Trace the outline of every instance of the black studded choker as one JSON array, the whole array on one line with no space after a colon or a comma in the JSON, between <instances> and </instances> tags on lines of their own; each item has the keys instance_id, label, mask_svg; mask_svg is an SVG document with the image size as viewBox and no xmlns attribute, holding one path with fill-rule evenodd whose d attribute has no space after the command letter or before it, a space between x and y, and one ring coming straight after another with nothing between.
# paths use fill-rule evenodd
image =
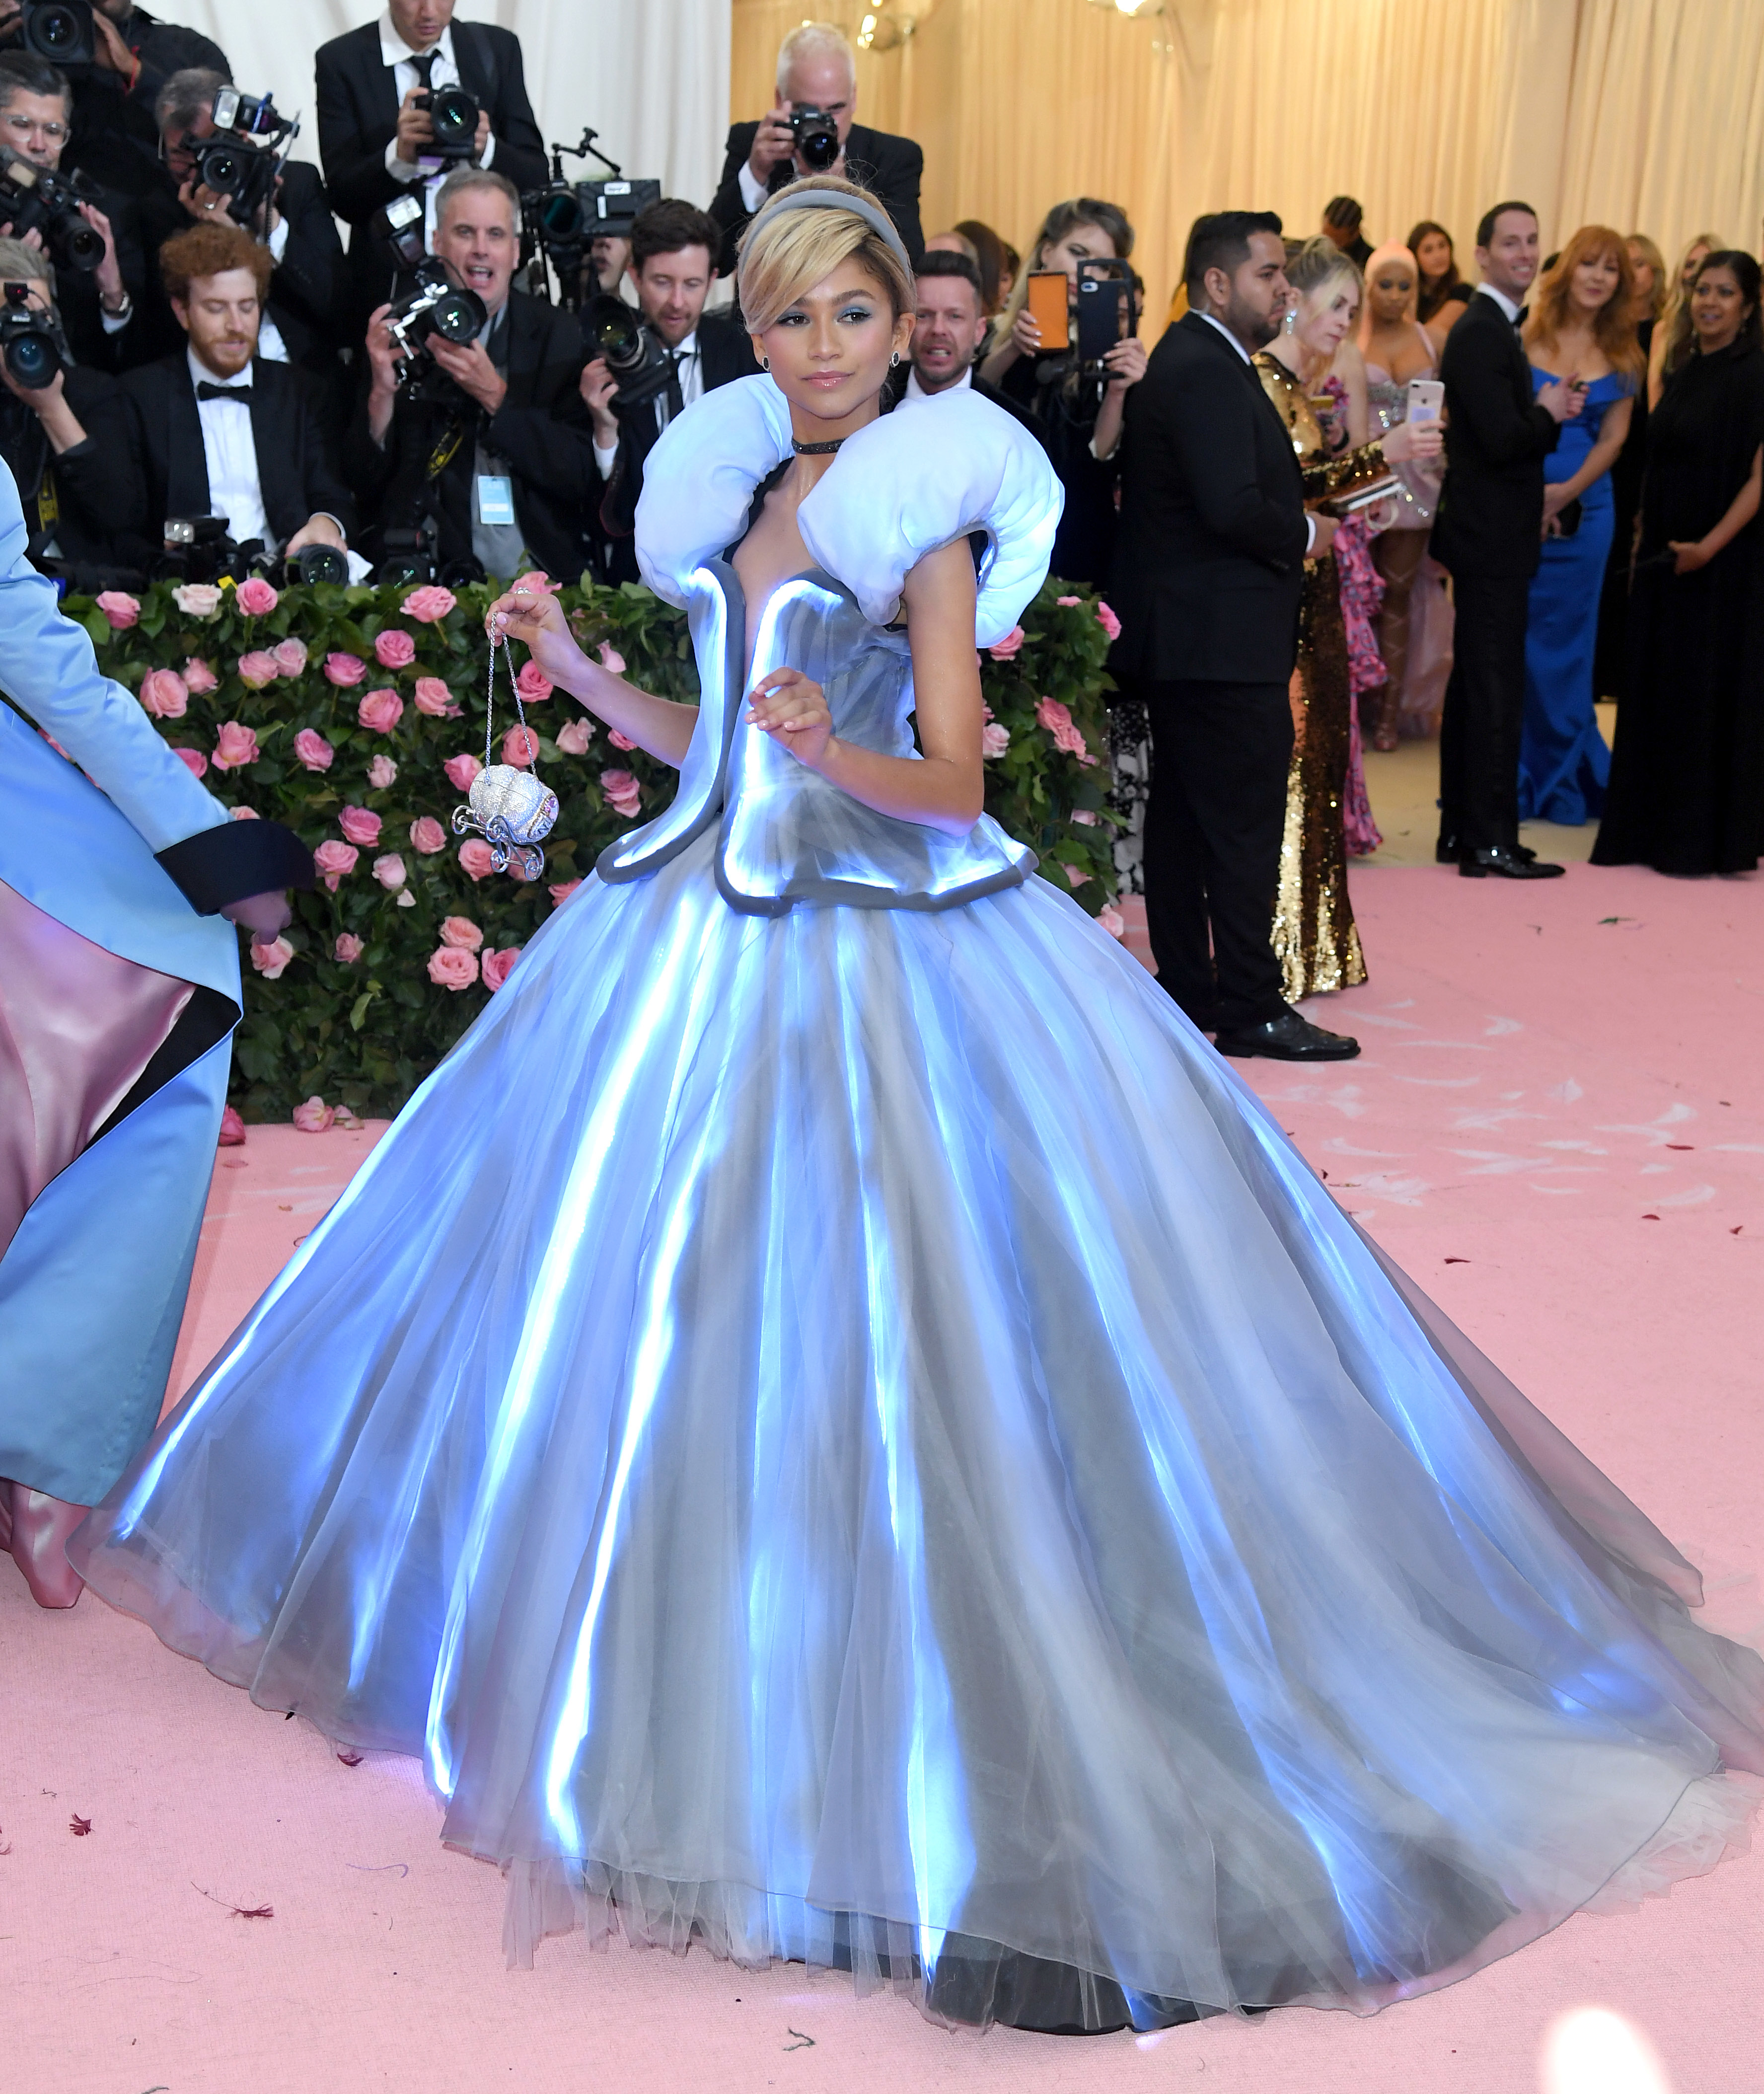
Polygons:
<instances>
[{"instance_id":1,"label":"black studded choker","mask_svg":"<svg viewBox=\"0 0 1764 2094\"><path fill-rule=\"evenodd\" d=\"M815 442L803 442L793 438L793 450L797 455L823 455L836 453L845 440L842 438Z\"/></svg>"}]
</instances>

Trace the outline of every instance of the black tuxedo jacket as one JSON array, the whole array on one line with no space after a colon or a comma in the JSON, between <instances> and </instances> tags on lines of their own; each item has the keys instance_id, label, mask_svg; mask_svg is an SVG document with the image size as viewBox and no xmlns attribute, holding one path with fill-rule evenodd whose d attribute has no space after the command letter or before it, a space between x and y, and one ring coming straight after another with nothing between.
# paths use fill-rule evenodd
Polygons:
<instances>
[{"instance_id":1,"label":"black tuxedo jacket","mask_svg":"<svg viewBox=\"0 0 1764 2094\"><path fill-rule=\"evenodd\" d=\"M1107 595L1123 627L1110 663L1116 672L1145 680L1286 683L1296 661L1297 616L1308 533L1301 471L1288 434L1253 368L1214 326L1192 311L1167 329L1150 355L1145 378L1127 393L1122 454L1120 530Z\"/></svg>"},{"instance_id":2,"label":"black tuxedo jacket","mask_svg":"<svg viewBox=\"0 0 1764 2094\"><path fill-rule=\"evenodd\" d=\"M356 506L342 475L310 380L291 366L256 359L251 367L251 419L263 506L270 528L283 544L317 511L333 515L353 539ZM133 535L146 550L145 565L157 558L167 516L200 517L213 513L197 398L185 352L128 372L121 382L133 409L133 450L143 501L133 520Z\"/></svg>"},{"instance_id":3,"label":"black tuxedo jacket","mask_svg":"<svg viewBox=\"0 0 1764 2094\"><path fill-rule=\"evenodd\" d=\"M380 528L411 528L418 525L432 498L437 524L439 558L443 563L471 555L473 481L476 437L510 463L516 522L537 563L558 580L575 580L583 569L582 528L597 492L591 419L578 390L585 355L577 315L513 289L509 297L506 399L497 414L488 420L463 392L449 402L399 399L382 449L368 433L365 394L350 428L347 456L350 479ZM463 436L451 457L432 481L428 467L454 423L463 423Z\"/></svg>"},{"instance_id":4,"label":"black tuxedo jacket","mask_svg":"<svg viewBox=\"0 0 1764 2094\"><path fill-rule=\"evenodd\" d=\"M971 389L978 396L988 401L1019 423L1045 450L1048 449L1045 432L1035 416L1010 395L984 380L976 365L971 375ZM905 362L891 372L884 385L882 396L883 412L892 412L904 399L911 365Z\"/></svg>"},{"instance_id":5,"label":"black tuxedo jacket","mask_svg":"<svg viewBox=\"0 0 1764 2094\"><path fill-rule=\"evenodd\" d=\"M628 537L633 528L635 505L641 489L644 466L660 434L652 402L641 403L628 415L619 415L619 439L615 461L601 499L601 519L603 529L610 538ZM702 314L697 330L703 388L706 392L760 371L748 332L734 314L719 312ZM628 577L635 578L634 564Z\"/></svg>"},{"instance_id":6,"label":"black tuxedo jacket","mask_svg":"<svg viewBox=\"0 0 1764 2094\"><path fill-rule=\"evenodd\" d=\"M135 309L128 326L111 334L104 331L100 298L94 273L58 267L56 303L70 348L79 363L95 370L115 372L142 358L137 350L141 313L153 280L153 269L146 252L146 231L137 197L106 188L96 204L112 228L120 274Z\"/></svg>"},{"instance_id":7,"label":"black tuxedo jacket","mask_svg":"<svg viewBox=\"0 0 1764 2094\"><path fill-rule=\"evenodd\" d=\"M910 256L916 261L924 247L919 219L919 192L923 171L923 152L916 142L854 124L845 141L846 175L875 194L888 211ZM719 273L732 275L735 270L738 241L750 217L742 198L738 176L752 150L758 122L734 124L728 134L725 167L709 213L723 232L723 245L718 264ZM797 178L793 163L785 161L772 171L768 194Z\"/></svg>"},{"instance_id":8,"label":"black tuxedo jacket","mask_svg":"<svg viewBox=\"0 0 1764 2094\"><path fill-rule=\"evenodd\" d=\"M217 70L225 79L232 77L228 58L215 42L193 29L162 21L137 7L119 27L124 41L137 60L138 70L132 88L105 67L75 68L70 76L73 106L71 139L63 160L64 170L81 169L104 185L127 191L142 178L158 157L159 133L154 114L154 102L167 78L177 71L195 67Z\"/></svg>"},{"instance_id":9,"label":"black tuxedo jacket","mask_svg":"<svg viewBox=\"0 0 1764 2094\"><path fill-rule=\"evenodd\" d=\"M1529 578L1539 567L1544 499L1544 461L1556 447L1559 428L1547 410L1535 404L1530 370L1518 330L1490 297L1477 294L1448 337L1441 364L1448 418L1445 432L1447 469L1431 545L1436 558L1453 572L1495 577Z\"/></svg>"},{"instance_id":10,"label":"black tuxedo jacket","mask_svg":"<svg viewBox=\"0 0 1764 2094\"><path fill-rule=\"evenodd\" d=\"M46 545L53 539L63 563L76 568L110 567L119 562L114 540L119 527L139 513L142 498L131 437L129 407L117 379L76 364L63 376L64 399L85 431L85 441L55 456L34 412L10 393L0 401L0 454L15 480L28 532L28 557L41 565Z\"/></svg>"}]
</instances>

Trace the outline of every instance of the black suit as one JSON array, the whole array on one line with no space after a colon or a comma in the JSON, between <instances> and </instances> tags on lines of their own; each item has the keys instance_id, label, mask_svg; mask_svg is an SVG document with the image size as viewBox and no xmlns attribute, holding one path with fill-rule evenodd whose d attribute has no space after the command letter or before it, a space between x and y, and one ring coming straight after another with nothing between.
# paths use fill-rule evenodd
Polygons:
<instances>
[{"instance_id":1,"label":"black suit","mask_svg":"<svg viewBox=\"0 0 1764 2094\"><path fill-rule=\"evenodd\" d=\"M971 370L970 385L974 393L996 406L1017 422L1045 450L1047 447L1046 433L1033 414L1009 393L989 384L981 376L977 364ZM881 396L884 412L893 411L904 399L912 366L905 362L889 374Z\"/></svg>"},{"instance_id":2,"label":"black suit","mask_svg":"<svg viewBox=\"0 0 1764 2094\"><path fill-rule=\"evenodd\" d=\"M83 587L93 571L118 564L115 540L118 528L140 513L142 498L131 437L130 411L118 380L102 373L76 365L63 377L64 400L85 431L85 441L56 456L35 413L9 392L0 398L0 456L15 480L28 532L28 557L41 567L48 563L45 548L53 541L59 562L76 570L76 587ZM111 585L107 580L95 580L96 589Z\"/></svg>"},{"instance_id":3,"label":"black suit","mask_svg":"<svg viewBox=\"0 0 1764 2094\"><path fill-rule=\"evenodd\" d=\"M1523 704L1528 589L1540 557L1545 460L1557 445L1558 424L1534 399L1530 371L1517 329L1492 298L1478 294L1448 336L1440 368L1447 398L1446 472L1431 550L1453 575L1456 610L1453 666L1446 694L1440 739L1440 835L1463 850L1514 846L1518 841L1517 773Z\"/></svg>"},{"instance_id":4,"label":"black suit","mask_svg":"<svg viewBox=\"0 0 1764 2094\"><path fill-rule=\"evenodd\" d=\"M578 388L585 355L577 316L513 289L507 305L506 348L499 351L508 390L501 410L489 419L458 388L438 402L399 398L383 447L375 445L368 431L365 398L356 412L347 454L350 479L381 528L414 529L432 508L437 528L437 550L441 564L471 557L473 484L477 440L509 463L517 525L537 564L558 580L575 581L583 569L582 527L598 489L590 419Z\"/></svg>"},{"instance_id":5,"label":"black suit","mask_svg":"<svg viewBox=\"0 0 1764 2094\"><path fill-rule=\"evenodd\" d=\"M1166 332L1125 402L1120 537L1109 595L1123 627L1110 667L1147 702L1155 755L1144 858L1149 932L1162 984L1203 1029L1262 1024L1286 1010L1271 936L1293 732L1287 688L1296 662L1298 609L1308 532L1301 473L1288 433L1246 358L1211 324L1193 311Z\"/></svg>"},{"instance_id":6,"label":"black suit","mask_svg":"<svg viewBox=\"0 0 1764 2094\"><path fill-rule=\"evenodd\" d=\"M378 24L369 24L327 42L315 53L316 111L321 162L332 209L352 228L348 259L355 309L350 331L390 294L395 265L388 248L370 232L369 221L389 202L411 192L386 172L385 152L396 134L400 102L393 68L382 61ZM550 168L524 83L520 44L513 33L500 28L454 20L451 42L462 84L488 113L495 146L492 167L523 192L546 185Z\"/></svg>"},{"instance_id":7,"label":"black suit","mask_svg":"<svg viewBox=\"0 0 1764 2094\"><path fill-rule=\"evenodd\" d=\"M311 380L290 366L256 359L252 365L250 415L263 503L270 532L282 545L318 511L329 513L352 537L356 510L332 447ZM121 382L133 408L133 446L142 499L131 523L140 563L149 566L158 557L166 517L201 517L213 512L197 396L186 353L181 352L128 373Z\"/></svg>"},{"instance_id":8,"label":"black suit","mask_svg":"<svg viewBox=\"0 0 1764 2094\"><path fill-rule=\"evenodd\" d=\"M106 332L95 273L61 267L57 269L57 304L70 349L78 363L94 369L113 372L143 358L136 350L140 337L141 318L153 276L146 250L146 232L136 197L107 189L95 202L111 225L119 272L134 309L128 324L112 333Z\"/></svg>"},{"instance_id":9,"label":"black suit","mask_svg":"<svg viewBox=\"0 0 1764 2094\"><path fill-rule=\"evenodd\" d=\"M845 172L848 178L871 191L885 207L910 256L915 262L924 247L919 219L919 191L923 172L923 152L915 141L853 124L845 143ZM725 167L709 212L725 236L718 267L720 273L732 276L736 267L737 244L750 216L741 193L738 175L750 155L759 124L751 121L733 124L728 134ZM770 194L797 178L793 161L786 160L773 169L767 188Z\"/></svg>"},{"instance_id":10,"label":"black suit","mask_svg":"<svg viewBox=\"0 0 1764 2094\"><path fill-rule=\"evenodd\" d=\"M66 170L80 169L107 186L131 193L158 156L159 134L153 111L156 98L167 76L193 67L212 70L231 80L230 62L218 45L193 29L161 21L137 7L119 27L123 41L138 61L138 72L131 89L107 67L77 68L70 76L73 103L72 136L63 160Z\"/></svg>"}]
</instances>

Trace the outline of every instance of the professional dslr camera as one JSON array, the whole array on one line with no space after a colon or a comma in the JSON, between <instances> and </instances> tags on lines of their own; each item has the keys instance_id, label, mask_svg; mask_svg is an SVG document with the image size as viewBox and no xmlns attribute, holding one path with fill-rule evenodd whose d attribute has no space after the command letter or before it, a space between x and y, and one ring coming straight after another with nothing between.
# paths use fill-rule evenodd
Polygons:
<instances>
[{"instance_id":1,"label":"professional dslr camera","mask_svg":"<svg viewBox=\"0 0 1764 2094\"><path fill-rule=\"evenodd\" d=\"M625 411L653 400L666 388L674 367L667 351L633 310L618 298L599 293L589 302L580 315L583 333L589 358L603 358L618 383L618 394L613 403L615 412Z\"/></svg>"},{"instance_id":2,"label":"professional dslr camera","mask_svg":"<svg viewBox=\"0 0 1764 2094\"><path fill-rule=\"evenodd\" d=\"M228 517L166 518L163 528L163 554L158 572L160 577L194 582L214 582L226 577L240 582L253 573L267 577L278 587L315 583L347 584L350 572L345 555L332 545L315 545L304 548L291 559L273 557L261 540L253 538L238 545L232 539Z\"/></svg>"},{"instance_id":3,"label":"professional dslr camera","mask_svg":"<svg viewBox=\"0 0 1764 2094\"><path fill-rule=\"evenodd\" d=\"M87 272L95 270L103 260L103 237L86 221L79 207L81 201L96 202L99 193L78 173L65 178L20 159L7 157L0 176L0 224L10 222L14 237L21 240L35 230L57 266Z\"/></svg>"},{"instance_id":4,"label":"professional dslr camera","mask_svg":"<svg viewBox=\"0 0 1764 2094\"><path fill-rule=\"evenodd\" d=\"M385 325L393 343L398 362L397 382L400 390L414 398L430 399L444 397L456 388L434 365L428 347L434 336L463 346L476 339L488 319L487 309L476 293L453 287L440 261L427 257L417 266L415 287L387 312Z\"/></svg>"},{"instance_id":5,"label":"professional dslr camera","mask_svg":"<svg viewBox=\"0 0 1764 2094\"><path fill-rule=\"evenodd\" d=\"M480 106L467 89L457 85L437 89L418 96L415 106L429 114L434 138L428 150L430 155L445 160L468 161L473 153L481 112Z\"/></svg>"},{"instance_id":6,"label":"professional dslr camera","mask_svg":"<svg viewBox=\"0 0 1764 2094\"><path fill-rule=\"evenodd\" d=\"M824 172L832 167L840 158L841 148L836 118L816 107L806 105L793 106L789 119L797 155L810 171Z\"/></svg>"},{"instance_id":7,"label":"professional dslr camera","mask_svg":"<svg viewBox=\"0 0 1764 2094\"><path fill-rule=\"evenodd\" d=\"M0 307L0 358L17 383L29 390L39 390L51 384L58 372L69 367L73 360L57 317L32 309L27 286L15 282L4 285L4 306Z\"/></svg>"},{"instance_id":8,"label":"professional dslr camera","mask_svg":"<svg viewBox=\"0 0 1764 2094\"><path fill-rule=\"evenodd\" d=\"M90 0L23 0L20 25L24 49L63 67L93 64L96 59L96 35Z\"/></svg>"},{"instance_id":9,"label":"professional dslr camera","mask_svg":"<svg viewBox=\"0 0 1764 2094\"><path fill-rule=\"evenodd\" d=\"M298 133L298 120L283 117L274 107L272 96L251 97L228 85L215 92L212 117L217 135L207 140L191 142L196 156L196 178L212 192L228 197L228 215L239 224L250 230L264 206L272 202L289 146Z\"/></svg>"}]
</instances>

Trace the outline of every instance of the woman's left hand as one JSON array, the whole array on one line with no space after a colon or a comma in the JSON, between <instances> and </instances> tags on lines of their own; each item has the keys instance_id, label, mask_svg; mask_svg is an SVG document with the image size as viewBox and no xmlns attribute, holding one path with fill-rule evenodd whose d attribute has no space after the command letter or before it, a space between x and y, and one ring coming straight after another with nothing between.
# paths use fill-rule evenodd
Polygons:
<instances>
[{"instance_id":1,"label":"woman's left hand","mask_svg":"<svg viewBox=\"0 0 1764 2094\"><path fill-rule=\"evenodd\" d=\"M810 767L818 767L832 737L831 715L822 687L800 671L786 667L758 680L749 694L748 720Z\"/></svg>"},{"instance_id":2,"label":"woman's left hand","mask_svg":"<svg viewBox=\"0 0 1764 2094\"><path fill-rule=\"evenodd\" d=\"M1443 452L1443 432L1436 422L1405 422L1397 424L1379 440L1379 448L1387 463L1428 462L1438 459Z\"/></svg>"},{"instance_id":3,"label":"woman's left hand","mask_svg":"<svg viewBox=\"0 0 1764 2094\"><path fill-rule=\"evenodd\" d=\"M1675 554L1675 572L1680 576L1698 571L1707 564L1710 556L1700 542L1669 541L1668 549Z\"/></svg>"},{"instance_id":4,"label":"woman's left hand","mask_svg":"<svg viewBox=\"0 0 1764 2094\"><path fill-rule=\"evenodd\" d=\"M1136 337L1128 337L1111 345L1104 359L1110 373L1108 388L1119 395L1144 379L1148 363L1148 352L1145 344Z\"/></svg>"}]
</instances>

